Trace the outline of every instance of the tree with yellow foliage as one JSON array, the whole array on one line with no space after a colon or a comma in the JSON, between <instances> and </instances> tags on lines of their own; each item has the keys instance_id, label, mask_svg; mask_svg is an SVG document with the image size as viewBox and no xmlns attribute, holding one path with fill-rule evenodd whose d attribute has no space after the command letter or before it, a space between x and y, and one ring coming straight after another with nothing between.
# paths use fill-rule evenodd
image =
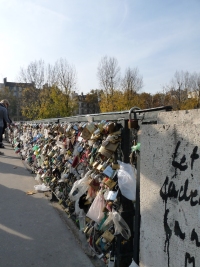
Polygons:
<instances>
[{"instance_id":1,"label":"tree with yellow foliage","mask_svg":"<svg viewBox=\"0 0 200 267\"><path fill-rule=\"evenodd\" d=\"M111 94L107 94L104 92L101 93L100 102L100 104L99 102L101 112L112 112L119 111L123 110L124 105L123 98L123 93L119 90L113 90L113 93Z\"/></svg>"},{"instance_id":2,"label":"tree with yellow foliage","mask_svg":"<svg viewBox=\"0 0 200 267\"><path fill-rule=\"evenodd\" d=\"M40 109L38 115L38 119L49 118L67 117L72 115L76 104L74 100L72 98L71 101L70 106L66 103L68 103L68 96L61 90L57 87L55 86L51 86L53 87L44 87L40 92L40 97L43 101L41 103Z\"/></svg>"},{"instance_id":3,"label":"tree with yellow foliage","mask_svg":"<svg viewBox=\"0 0 200 267\"><path fill-rule=\"evenodd\" d=\"M26 118L30 120L34 120L38 118L38 116L40 108L40 101L41 103L40 94L40 89L36 89L35 87L26 87L28 88L23 88L21 98L21 109L22 115Z\"/></svg>"}]
</instances>

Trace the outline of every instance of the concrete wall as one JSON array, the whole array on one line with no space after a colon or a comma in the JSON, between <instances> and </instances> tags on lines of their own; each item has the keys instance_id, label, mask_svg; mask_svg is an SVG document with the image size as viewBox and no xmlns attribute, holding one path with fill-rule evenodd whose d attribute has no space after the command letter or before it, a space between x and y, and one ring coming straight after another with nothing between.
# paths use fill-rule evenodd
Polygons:
<instances>
[{"instance_id":1,"label":"concrete wall","mask_svg":"<svg viewBox=\"0 0 200 267\"><path fill-rule=\"evenodd\" d=\"M140 194L141 200L141 220L140 243L140 266L145 267L200 267L200 163L200 137L199 110L160 113L158 122L164 124L152 125L146 125L141 127L141 190Z\"/></svg>"},{"instance_id":2,"label":"concrete wall","mask_svg":"<svg viewBox=\"0 0 200 267\"><path fill-rule=\"evenodd\" d=\"M189 123L200 124L200 109L197 109L193 110L176 111L172 112L160 112L158 115L158 124L171 124L169 125L176 124L181 124L186 125Z\"/></svg>"}]
</instances>

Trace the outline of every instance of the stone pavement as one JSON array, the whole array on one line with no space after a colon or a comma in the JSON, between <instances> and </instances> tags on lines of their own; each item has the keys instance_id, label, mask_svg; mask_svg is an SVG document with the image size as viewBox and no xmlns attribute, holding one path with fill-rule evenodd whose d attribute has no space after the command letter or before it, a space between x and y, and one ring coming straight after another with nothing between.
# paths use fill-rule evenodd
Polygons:
<instances>
[{"instance_id":1,"label":"stone pavement","mask_svg":"<svg viewBox=\"0 0 200 267\"><path fill-rule=\"evenodd\" d=\"M60 209L57 205L50 202L50 198L46 197L44 193L37 193L29 196L25 193L29 191L34 191L34 185L38 183L34 179L36 175L31 174L25 167L24 163L15 152L9 143L4 142L5 148L0 150L5 155L0 155L0 267L29 267L33 266L38 267L84 267L101 266L96 261L96 263L86 255L68 224L66 223L65 212Z\"/></svg>"}]
</instances>

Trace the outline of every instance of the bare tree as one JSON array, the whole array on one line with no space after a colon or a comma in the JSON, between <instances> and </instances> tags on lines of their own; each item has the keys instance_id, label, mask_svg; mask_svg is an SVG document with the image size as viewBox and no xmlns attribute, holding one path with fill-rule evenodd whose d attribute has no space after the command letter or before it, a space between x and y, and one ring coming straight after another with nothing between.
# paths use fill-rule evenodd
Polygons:
<instances>
[{"instance_id":1,"label":"bare tree","mask_svg":"<svg viewBox=\"0 0 200 267\"><path fill-rule=\"evenodd\" d=\"M118 87L120 83L120 67L118 66L118 62L116 58L112 57L108 58L107 56L104 56L99 63L97 71L97 76L99 80L99 83L103 93L102 92L101 98L104 99L104 106L106 106L106 111L112 111L116 110L116 106L113 100L113 98L114 94Z\"/></svg>"},{"instance_id":2,"label":"bare tree","mask_svg":"<svg viewBox=\"0 0 200 267\"><path fill-rule=\"evenodd\" d=\"M65 94L69 95L73 92L72 91L76 89L77 80L77 76L75 68L71 65L70 66L66 59L61 58L56 62L55 67L55 68L57 72L57 76L59 87Z\"/></svg>"},{"instance_id":3,"label":"bare tree","mask_svg":"<svg viewBox=\"0 0 200 267\"><path fill-rule=\"evenodd\" d=\"M174 77L168 85L164 86L164 89L169 93L176 104L174 107L176 109L180 109L181 105L181 103L187 100L188 98L188 92L191 91L192 86L190 73L187 71L176 71L174 75Z\"/></svg>"},{"instance_id":4,"label":"bare tree","mask_svg":"<svg viewBox=\"0 0 200 267\"><path fill-rule=\"evenodd\" d=\"M143 87L143 79L141 75L139 75L139 72L137 68L135 68L131 69L130 67L126 69L125 74L122 80L121 81L121 87L124 94L125 101L127 109L130 109L133 105L134 101L134 97L135 97L137 92Z\"/></svg>"},{"instance_id":5,"label":"bare tree","mask_svg":"<svg viewBox=\"0 0 200 267\"><path fill-rule=\"evenodd\" d=\"M57 78L57 83L59 88L66 96L66 104L67 110L69 115L72 114L77 105L77 99L73 98L73 93L76 89L77 80L77 76L75 68L68 63L66 59L60 58L55 64L55 74Z\"/></svg>"},{"instance_id":6,"label":"bare tree","mask_svg":"<svg viewBox=\"0 0 200 267\"><path fill-rule=\"evenodd\" d=\"M97 75L101 89L107 94L113 94L113 90L117 89L118 85L119 87L120 79L120 67L118 66L118 62L116 58L112 57L108 58L107 56L104 56L101 60L98 66Z\"/></svg>"},{"instance_id":7,"label":"bare tree","mask_svg":"<svg viewBox=\"0 0 200 267\"><path fill-rule=\"evenodd\" d=\"M49 66L47 66L45 74L46 78L46 85L47 83L49 87L56 86L58 86L58 70L54 64L54 66L49 64L47 65Z\"/></svg>"},{"instance_id":8,"label":"bare tree","mask_svg":"<svg viewBox=\"0 0 200 267\"><path fill-rule=\"evenodd\" d=\"M129 94L133 94L139 91L143 86L143 78L139 73L139 72L138 68L135 68L131 69L130 67L126 69L124 77L121 82L121 84L123 91L127 91L131 93Z\"/></svg>"},{"instance_id":9,"label":"bare tree","mask_svg":"<svg viewBox=\"0 0 200 267\"><path fill-rule=\"evenodd\" d=\"M26 69L22 68L20 69L19 76L18 75L19 82L28 83L34 83L35 87L35 88L40 89L42 88L45 80L45 76L44 69L45 71L44 61L42 60L38 60L40 61L35 61L30 63Z\"/></svg>"},{"instance_id":10,"label":"bare tree","mask_svg":"<svg viewBox=\"0 0 200 267\"><path fill-rule=\"evenodd\" d=\"M191 89L192 87L190 94L189 93L190 98L194 98L197 99L197 108L200 108L200 73L194 72L195 73L191 74L190 78L191 84Z\"/></svg>"}]
</instances>

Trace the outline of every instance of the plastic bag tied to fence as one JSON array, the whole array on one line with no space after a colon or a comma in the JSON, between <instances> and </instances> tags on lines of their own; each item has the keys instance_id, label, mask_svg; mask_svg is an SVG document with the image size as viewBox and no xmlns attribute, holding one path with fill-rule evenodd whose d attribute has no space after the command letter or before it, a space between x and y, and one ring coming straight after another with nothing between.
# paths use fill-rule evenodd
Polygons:
<instances>
[{"instance_id":1,"label":"plastic bag tied to fence","mask_svg":"<svg viewBox=\"0 0 200 267\"><path fill-rule=\"evenodd\" d=\"M82 179L75 181L75 183L74 183L72 188L69 194L69 198L73 201L75 201L81 197L88 189L89 188L88 179L92 171L93 170L91 170L87 172Z\"/></svg>"},{"instance_id":2,"label":"plastic bag tied to fence","mask_svg":"<svg viewBox=\"0 0 200 267\"><path fill-rule=\"evenodd\" d=\"M129 227L122 217L121 217L119 213L114 210L111 212L110 212L108 217L105 221L101 227L102 230L108 229L112 223L114 224L115 232L114 234L116 235L121 234L127 241L131 236L131 232Z\"/></svg>"},{"instance_id":3,"label":"plastic bag tied to fence","mask_svg":"<svg viewBox=\"0 0 200 267\"><path fill-rule=\"evenodd\" d=\"M105 207L105 203L104 194L103 196L102 191L99 191L96 196L89 209L86 215L88 217L94 221L98 223L101 221L104 216L103 208Z\"/></svg>"},{"instance_id":4,"label":"plastic bag tied to fence","mask_svg":"<svg viewBox=\"0 0 200 267\"><path fill-rule=\"evenodd\" d=\"M136 179L135 175L134 170L131 164L120 162L122 161L118 161L118 163L120 166L120 168L117 173L118 177L118 184L122 194L124 196L128 199L134 201L135 201L136 197Z\"/></svg>"}]
</instances>

